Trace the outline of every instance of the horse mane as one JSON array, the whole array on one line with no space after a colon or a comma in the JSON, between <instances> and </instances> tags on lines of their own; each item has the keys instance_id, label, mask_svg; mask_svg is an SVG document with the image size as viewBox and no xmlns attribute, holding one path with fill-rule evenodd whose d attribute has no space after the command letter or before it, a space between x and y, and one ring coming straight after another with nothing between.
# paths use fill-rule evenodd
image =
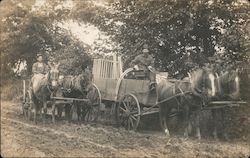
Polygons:
<instances>
[{"instance_id":1,"label":"horse mane","mask_svg":"<svg viewBox=\"0 0 250 158\"><path fill-rule=\"evenodd\" d=\"M232 83L236 81L236 77L238 77L238 71L236 70L227 70L227 71L220 75L219 76L217 79L218 80L220 85L219 85L221 89L221 94L224 95L229 95L235 92L236 91L238 90L236 89L231 88L235 85ZM238 88L236 87L234 87L234 88Z\"/></svg>"},{"instance_id":2,"label":"horse mane","mask_svg":"<svg viewBox=\"0 0 250 158\"><path fill-rule=\"evenodd\" d=\"M204 71L204 69L197 69L195 70L191 72L190 73L190 78L191 76L190 80L192 86L193 85L197 84L201 81Z\"/></svg>"},{"instance_id":3,"label":"horse mane","mask_svg":"<svg viewBox=\"0 0 250 158\"><path fill-rule=\"evenodd\" d=\"M219 74L218 80L219 78L220 82L222 82L226 83L234 80L237 75L238 77L238 75L237 71L233 70L229 71L227 71L220 75Z\"/></svg>"},{"instance_id":4,"label":"horse mane","mask_svg":"<svg viewBox=\"0 0 250 158\"><path fill-rule=\"evenodd\" d=\"M69 89L72 87L73 79L74 77L71 75L67 75L69 76L65 76L63 80L62 86L64 87L62 88Z\"/></svg>"},{"instance_id":5,"label":"horse mane","mask_svg":"<svg viewBox=\"0 0 250 158\"><path fill-rule=\"evenodd\" d=\"M216 86L214 81L214 86L211 82L212 85L209 85L212 87L207 87L209 82L206 81L213 78L211 77L214 77L214 74L213 70L209 68L200 68L198 69L197 69L192 72L191 73L191 90L195 95L199 96L204 90L208 92L208 95L214 95L216 89L215 86ZM211 73L213 76L210 76ZM210 90L207 88L211 88Z\"/></svg>"},{"instance_id":6,"label":"horse mane","mask_svg":"<svg viewBox=\"0 0 250 158\"><path fill-rule=\"evenodd\" d=\"M66 76L64 77L62 85L64 89L78 90L79 91L83 92L87 87L87 86L89 83L90 82L86 75L82 74L80 74L76 76L68 75L70 76Z\"/></svg>"},{"instance_id":7,"label":"horse mane","mask_svg":"<svg viewBox=\"0 0 250 158\"><path fill-rule=\"evenodd\" d=\"M73 87L78 90L83 91L83 89L81 88L83 88L81 84L81 83L83 79L83 78L82 74L79 75L74 77Z\"/></svg>"}]
</instances>

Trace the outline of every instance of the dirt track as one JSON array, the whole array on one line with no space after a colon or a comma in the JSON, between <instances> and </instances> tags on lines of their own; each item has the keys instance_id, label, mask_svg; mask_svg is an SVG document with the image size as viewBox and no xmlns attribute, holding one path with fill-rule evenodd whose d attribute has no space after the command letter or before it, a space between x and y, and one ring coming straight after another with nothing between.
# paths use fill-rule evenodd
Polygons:
<instances>
[{"instance_id":1,"label":"dirt track","mask_svg":"<svg viewBox=\"0 0 250 158\"><path fill-rule=\"evenodd\" d=\"M39 123L36 125L29 121L24 120L21 114L20 106L12 102L1 102L1 155L5 157L19 156L26 157L48 157L52 156L57 157L136 157L248 157L250 154L250 144L236 141L226 142L219 142L208 140L197 141L197 140L188 139L173 137L170 139L166 138L163 133L156 131L130 132L120 128L116 128L109 126L104 126L99 124L95 125L80 125L69 123L65 121L59 121L54 125L50 123L45 124Z\"/></svg>"}]
</instances>

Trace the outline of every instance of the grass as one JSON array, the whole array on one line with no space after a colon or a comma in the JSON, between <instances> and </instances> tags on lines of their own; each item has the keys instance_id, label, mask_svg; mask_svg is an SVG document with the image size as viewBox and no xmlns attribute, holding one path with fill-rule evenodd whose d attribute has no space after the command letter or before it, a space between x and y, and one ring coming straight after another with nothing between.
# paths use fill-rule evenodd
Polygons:
<instances>
[{"instance_id":1,"label":"grass","mask_svg":"<svg viewBox=\"0 0 250 158\"><path fill-rule=\"evenodd\" d=\"M23 95L23 84L22 80L13 79L13 81L11 78L10 80L4 81L1 82L1 101L7 101L5 100L12 101L16 101L21 99Z\"/></svg>"}]
</instances>

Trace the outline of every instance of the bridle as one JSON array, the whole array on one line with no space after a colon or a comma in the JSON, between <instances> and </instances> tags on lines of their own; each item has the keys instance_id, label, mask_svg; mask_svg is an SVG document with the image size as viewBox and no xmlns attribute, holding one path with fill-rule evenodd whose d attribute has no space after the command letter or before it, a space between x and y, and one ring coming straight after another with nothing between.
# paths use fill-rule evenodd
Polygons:
<instances>
[{"instance_id":1,"label":"bridle","mask_svg":"<svg viewBox=\"0 0 250 158\"><path fill-rule=\"evenodd\" d=\"M58 82L59 76L59 71L57 70L50 70L48 73L48 81L47 88L50 94L53 95L54 91L55 92L53 88L52 90L52 83L54 80Z\"/></svg>"}]
</instances>

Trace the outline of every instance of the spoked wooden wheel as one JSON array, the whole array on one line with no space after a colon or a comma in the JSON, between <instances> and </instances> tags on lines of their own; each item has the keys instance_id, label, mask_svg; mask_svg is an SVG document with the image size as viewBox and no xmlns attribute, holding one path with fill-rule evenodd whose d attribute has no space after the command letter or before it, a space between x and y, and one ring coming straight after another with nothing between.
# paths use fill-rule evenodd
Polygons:
<instances>
[{"instance_id":1,"label":"spoked wooden wheel","mask_svg":"<svg viewBox=\"0 0 250 158\"><path fill-rule=\"evenodd\" d=\"M33 106L31 95L30 92L26 92L24 101L23 102L22 106L23 114L25 118L31 120L31 117L32 113L31 115Z\"/></svg>"},{"instance_id":2,"label":"spoked wooden wheel","mask_svg":"<svg viewBox=\"0 0 250 158\"><path fill-rule=\"evenodd\" d=\"M97 121L100 110L101 100L101 94L99 90L95 84L91 84L89 90L87 94L87 99L89 99L86 113L85 118L86 121L89 122Z\"/></svg>"},{"instance_id":3,"label":"spoked wooden wheel","mask_svg":"<svg viewBox=\"0 0 250 158\"><path fill-rule=\"evenodd\" d=\"M138 100L135 95L131 94L127 94L122 98L117 106L116 113L116 117L118 124L124 127L128 130L136 130L139 124L141 112L140 106Z\"/></svg>"}]
</instances>

